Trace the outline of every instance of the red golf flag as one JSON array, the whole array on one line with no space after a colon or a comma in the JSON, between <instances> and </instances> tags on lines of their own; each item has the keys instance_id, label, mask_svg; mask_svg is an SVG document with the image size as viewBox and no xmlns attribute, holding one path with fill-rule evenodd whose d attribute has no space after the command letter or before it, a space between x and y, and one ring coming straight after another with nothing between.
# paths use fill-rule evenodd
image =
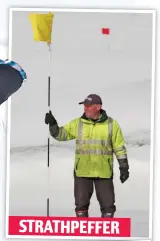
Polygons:
<instances>
[{"instance_id":1,"label":"red golf flag","mask_svg":"<svg viewBox=\"0 0 160 241\"><path fill-rule=\"evenodd\" d=\"M106 35L110 34L110 29L108 28L102 28L102 34L106 34Z\"/></svg>"}]
</instances>

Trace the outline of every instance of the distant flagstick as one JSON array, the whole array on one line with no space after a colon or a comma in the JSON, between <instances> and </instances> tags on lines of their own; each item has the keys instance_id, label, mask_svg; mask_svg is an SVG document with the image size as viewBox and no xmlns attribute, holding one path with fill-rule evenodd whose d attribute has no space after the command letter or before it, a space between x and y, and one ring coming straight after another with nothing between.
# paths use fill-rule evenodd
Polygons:
<instances>
[{"instance_id":1,"label":"distant flagstick","mask_svg":"<svg viewBox=\"0 0 160 241\"><path fill-rule=\"evenodd\" d=\"M110 28L102 28L101 31L103 35L110 35ZM110 44L108 42L108 51L110 51Z\"/></svg>"},{"instance_id":2,"label":"distant flagstick","mask_svg":"<svg viewBox=\"0 0 160 241\"><path fill-rule=\"evenodd\" d=\"M47 43L49 50L49 65L48 84L48 106L50 112L50 95L51 77L51 41L52 27L52 23L54 15L53 13L43 14L35 14L33 13L29 15L29 17L31 22L35 41L43 41ZM50 210L49 205L50 205L49 200L49 190L50 184L49 179L50 181L50 175L49 171L50 171L49 167L50 161L50 133L49 131L48 138L48 156L47 160L48 174L48 181L47 186L48 190L47 205L47 216L49 216L50 215L49 210Z\"/></svg>"}]
</instances>

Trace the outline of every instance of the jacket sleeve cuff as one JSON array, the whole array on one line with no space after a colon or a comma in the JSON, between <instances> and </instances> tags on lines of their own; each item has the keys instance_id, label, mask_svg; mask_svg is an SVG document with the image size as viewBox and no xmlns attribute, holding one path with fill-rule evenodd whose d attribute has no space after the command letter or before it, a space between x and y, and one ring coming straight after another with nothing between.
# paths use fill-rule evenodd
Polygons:
<instances>
[{"instance_id":1,"label":"jacket sleeve cuff","mask_svg":"<svg viewBox=\"0 0 160 241\"><path fill-rule=\"evenodd\" d=\"M122 159L118 159L119 167L121 168L125 168L129 169L128 159L126 158Z\"/></svg>"}]
</instances>

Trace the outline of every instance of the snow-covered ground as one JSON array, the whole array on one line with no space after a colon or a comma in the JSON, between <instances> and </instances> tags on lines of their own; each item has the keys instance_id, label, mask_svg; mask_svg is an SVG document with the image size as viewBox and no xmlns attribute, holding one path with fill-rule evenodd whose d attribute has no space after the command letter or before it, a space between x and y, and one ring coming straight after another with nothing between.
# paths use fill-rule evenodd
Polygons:
<instances>
[{"instance_id":1,"label":"snow-covered ground","mask_svg":"<svg viewBox=\"0 0 160 241\"><path fill-rule=\"evenodd\" d=\"M59 124L62 125L82 114L84 108L77 103L93 92L101 95L104 103L103 107L109 115L117 120L121 125L126 141L130 166L130 178L125 184L120 184L118 166L115 159L115 187L117 211L116 217L131 217L132 227L132 237L149 237L149 192L152 185L150 181L151 99L151 30L151 16L135 14L119 15L114 14L102 15L97 14L88 16L84 14L79 15L66 13L56 14L53 34L54 40L51 64L52 69L51 82L51 108ZM12 98L11 121L11 146L9 196L9 215L46 215L46 201L49 192L50 204L50 215L67 216L74 216L73 177L74 149L74 142L58 143L51 138L50 169L47 168L47 146L48 128L44 123L45 114L48 110L47 105L47 97L48 57L47 48L44 44L34 43L28 17L28 13L13 13L12 58L21 64L27 72L28 80L25 84ZM91 201L90 216L100 216L99 207L94 193ZM101 36L101 27L111 27L111 36Z\"/></svg>"},{"instance_id":2,"label":"snow-covered ground","mask_svg":"<svg viewBox=\"0 0 160 241\"><path fill-rule=\"evenodd\" d=\"M11 155L10 178L10 196L9 215L34 215L41 216L46 215L46 201L49 194L50 201L50 216L75 216L74 209L73 184L73 170L74 148L59 145L51 146L50 159L50 168L47 167L47 147L24 148L18 149L13 149ZM115 175L114 181L115 187L117 211L116 214L117 217L130 217L132 224L132 236L147 237L149 234L149 195L150 183L149 178L150 174L149 159L149 145L138 147L128 147L128 151L130 166L130 179L125 184L121 184L119 180L119 171L117 163L115 159L115 165L114 169ZM99 206L94 192L94 194L91 200L90 213L91 216L100 216Z\"/></svg>"}]
</instances>

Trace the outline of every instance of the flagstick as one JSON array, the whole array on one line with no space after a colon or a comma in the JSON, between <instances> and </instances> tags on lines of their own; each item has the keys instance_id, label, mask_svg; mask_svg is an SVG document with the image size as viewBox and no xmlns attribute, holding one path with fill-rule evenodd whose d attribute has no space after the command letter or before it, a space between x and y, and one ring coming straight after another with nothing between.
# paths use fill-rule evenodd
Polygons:
<instances>
[{"instance_id":1,"label":"flagstick","mask_svg":"<svg viewBox=\"0 0 160 241\"><path fill-rule=\"evenodd\" d=\"M51 72L50 74L51 70L51 43L48 43L49 51L49 68L48 83L48 106L50 112L50 82ZM51 163L49 163L50 159L50 131L48 134L48 160L47 164L48 168L48 190L49 190L50 184L49 180L50 180L49 164ZM50 205L49 200L49 191L48 192L47 205L47 216L49 216L49 203Z\"/></svg>"}]
</instances>

